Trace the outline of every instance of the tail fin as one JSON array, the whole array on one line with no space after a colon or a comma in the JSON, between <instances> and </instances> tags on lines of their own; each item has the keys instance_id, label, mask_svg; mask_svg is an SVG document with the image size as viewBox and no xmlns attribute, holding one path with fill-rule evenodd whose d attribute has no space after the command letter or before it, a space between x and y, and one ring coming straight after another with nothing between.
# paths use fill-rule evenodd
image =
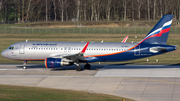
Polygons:
<instances>
[{"instance_id":1,"label":"tail fin","mask_svg":"<svg viewBox=\"0 0 180 101\"><path fill-rule=\"evenodd\" d=\"M121 43L126 43L126 42L128 38L128 36L126 36L122 41Z\"/></svg>"},{"instance_id":2,"label":"tail fin","mask_svg":"<svg viewBox=\"0 0 180 101\"><path fill-rule=\"evenodd\" d=\"M164 15L154 27L146 36L139 44L143 43L148 44L166 44L167 40L171 25L173 17L173 15Z\"/></svg>"}]
</instances>

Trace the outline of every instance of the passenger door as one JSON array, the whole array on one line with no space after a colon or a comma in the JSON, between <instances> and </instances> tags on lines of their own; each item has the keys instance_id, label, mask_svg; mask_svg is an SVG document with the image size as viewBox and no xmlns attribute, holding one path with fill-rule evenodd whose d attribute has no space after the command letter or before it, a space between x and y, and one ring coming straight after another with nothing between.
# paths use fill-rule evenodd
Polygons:
<instances>
[{"instance_id":1,"label":"passenger door","mask_svg":"<svg viewBox=\"0 0 180 101\"><path fill-rule=\"evenodd\" d=\"M25 52L25 44L20 44L19 54L24 54Z\"/></svg>"}]
</instances>

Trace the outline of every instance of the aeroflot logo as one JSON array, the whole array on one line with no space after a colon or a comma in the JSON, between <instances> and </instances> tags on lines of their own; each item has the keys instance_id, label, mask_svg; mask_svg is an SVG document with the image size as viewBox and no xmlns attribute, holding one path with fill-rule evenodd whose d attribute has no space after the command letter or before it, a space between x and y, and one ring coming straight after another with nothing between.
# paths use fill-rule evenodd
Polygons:
<instances>
[{"instance_id":1,"label":"aeroflot logo","mask_svg":"<svg viewBox=\"0 0 180 101\"><path fill-rule=\"evenodd\" d=\"M45 47L52 46L57 46L57 44L53 43L33 43L32 45L33 47L42 46L40 47L47 46Z\"/></svg>"}]
</instances>

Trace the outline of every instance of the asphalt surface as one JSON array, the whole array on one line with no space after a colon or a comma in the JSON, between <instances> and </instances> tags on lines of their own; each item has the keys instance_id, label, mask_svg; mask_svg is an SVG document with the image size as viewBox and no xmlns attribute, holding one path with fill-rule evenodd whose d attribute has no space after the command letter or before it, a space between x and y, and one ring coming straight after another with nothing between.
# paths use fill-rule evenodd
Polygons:
<instances>
[{"instance_id":1,"label":"asphalt surface","mask_svg":"<svg viewBox=\"0 0 180 101\"><path fill-rule=\"evenodd\" d=\"M62 68L54 69L48 69L42 64L27 64L28 69L24 70L22 68L22 64L0 64L0 84L14 85L25 86L42 87L60 89L67 89L74 90L91 92L96 93L103 93L108 94L125 97L140 101L180 101L180 65L133 65L129 64L121 65L120 64L114 65L105 65L93 64L91 69L89 70L75 71L75 66L66 66Z\"/></svg>"}]
</instances>

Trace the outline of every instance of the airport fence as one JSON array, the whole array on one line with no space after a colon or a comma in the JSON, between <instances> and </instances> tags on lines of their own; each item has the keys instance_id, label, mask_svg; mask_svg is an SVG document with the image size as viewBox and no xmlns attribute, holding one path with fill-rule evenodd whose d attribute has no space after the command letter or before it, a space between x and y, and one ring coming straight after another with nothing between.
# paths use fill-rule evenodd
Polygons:
<instances>
[{"instance_id":1,"label":"airport fence","mask_svg":"<svg viewBox=\"0 0 180 101\"><path fill-rule=\"evenodd\" d=\"M146 33L145 34L149 32L152 28L153 27L47 27L49 26L45 27L26 27L10 26L0 26L0 33L80 33L84 34L88 33L93 34L120 34L118 33L125 34L132 34L134 33L139 34L143 33L142 34ZM180 28L178 27L171 27L170 33L180 33Z\"/></svg>"}]
</instances>

